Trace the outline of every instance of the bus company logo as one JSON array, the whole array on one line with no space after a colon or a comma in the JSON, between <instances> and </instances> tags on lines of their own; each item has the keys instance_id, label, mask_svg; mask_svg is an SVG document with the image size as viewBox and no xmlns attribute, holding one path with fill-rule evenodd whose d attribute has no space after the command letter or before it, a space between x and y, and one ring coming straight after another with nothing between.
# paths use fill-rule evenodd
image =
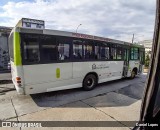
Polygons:
<instances>
[{"instance_id":1,"label":"bus company logo","mask_svg":"<svg viewBox=\"0 0 160 130\"><path fill-rule=\"evenodd\" d=\"M2 122L2 127L11 127L11 122Z\"/></svg>"},{"instance_id":2,"label":"bus company logo","mask_svg":"<svg viewBox=\"0 0 160 130\"><path fill-rule=\"evenodd\" d=\"M94 63L92 66L92 70L96 69L96 65Z\"/></svg>"},{"instance_id":3,"label":"bus company logo","mask_svg":"<svg viewBox=\"0 0 160 130\"><path fill-rule=\"evenodd\" d=\"M98 64L100 65L93 64L92 66L92 70L97 69L105 69L110 67L105 64Z\"/></svg>"}]
</instances>

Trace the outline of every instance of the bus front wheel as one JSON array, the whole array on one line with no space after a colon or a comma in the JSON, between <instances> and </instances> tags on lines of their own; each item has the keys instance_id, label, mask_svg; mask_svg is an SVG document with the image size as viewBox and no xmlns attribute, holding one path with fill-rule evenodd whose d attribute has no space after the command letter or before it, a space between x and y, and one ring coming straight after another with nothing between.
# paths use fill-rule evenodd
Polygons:
<instances>
[{"instance_id":1,"label":"bus front wheel","mask_svg":"<svg viewBox=\"0 0 160 130\"><path fill-rule=\"evenodd\" d=\"M83 82L83 89L87 91L94 89L97 83L97 79L95 75L91 74L90 74L86 76Z\"/></svg>"}]
</instances>

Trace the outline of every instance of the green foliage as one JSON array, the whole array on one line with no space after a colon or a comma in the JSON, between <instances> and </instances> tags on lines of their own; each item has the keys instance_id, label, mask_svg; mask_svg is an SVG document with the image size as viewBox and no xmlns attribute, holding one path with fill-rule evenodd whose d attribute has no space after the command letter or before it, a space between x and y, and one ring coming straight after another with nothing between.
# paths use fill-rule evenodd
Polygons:
<instances>
[{"instance_id":1,"label":"green foliage","mask_svg":"<svg viewBox=\"0 0 160 130\"><path fill-rule=\"evenodd\" d=\"M147 67L149 67L150 59L149 54L147 54L145 60L145 67L149 68Z\"/></svg>"}]
</instances>

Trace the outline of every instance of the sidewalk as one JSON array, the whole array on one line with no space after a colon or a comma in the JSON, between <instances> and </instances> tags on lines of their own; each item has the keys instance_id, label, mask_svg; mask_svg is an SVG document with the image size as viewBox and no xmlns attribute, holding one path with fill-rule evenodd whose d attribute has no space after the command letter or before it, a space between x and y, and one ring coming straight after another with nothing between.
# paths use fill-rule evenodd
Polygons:
<instances>
[{"instance_id":1,"label":"sidewalk","mask_svg":"<svg viewBox=\"0 0 160 130\"><path fill-rule=\"evenodd\" d=\"M0 95L1 95L6 92L15 90L15 88L13 84L12 83L8 83L12 81L7 81L7 84L5 84L6 82L2 84L0 84ZM0 80L0 82L1 82L1 81Z\"/></svg>"},{"instance_id":2,"label":"sidewalk","mask_svg":"<svg viewBox=\"0 0 160 130\"><path fill-rule=\"evenodd\" d=\"M125 126L128 125L121 121L138 121L139 117L141 102L142 92L144 88L145 75L141 76L143 77L138 77L133 80L121 80L115 81L111 83L105 83L100 85L91 91L82 91L79 89L67 90L40 94L30 95L19 95L14 91L10 91L5 94L0 96L0 120L15 121L74 121L115 121L115 123L121 123L119 124L125 127L115 128L106 128L108 127L100 128L101 127L86 128L87 130L90 129L105 129L112 130L116 129L121 130L129 130L130 128ZM46 128L49 130L55 129L59 130L60 129L70 129L68 130L82 129L75 127L70 127L66 128L61 127L57 128ZM22 128L22 130L28 129L26 128ZM13 87L10 83L11 87ZM39 130L39 128L36 129Z\"/></svg>"}]
</instances>

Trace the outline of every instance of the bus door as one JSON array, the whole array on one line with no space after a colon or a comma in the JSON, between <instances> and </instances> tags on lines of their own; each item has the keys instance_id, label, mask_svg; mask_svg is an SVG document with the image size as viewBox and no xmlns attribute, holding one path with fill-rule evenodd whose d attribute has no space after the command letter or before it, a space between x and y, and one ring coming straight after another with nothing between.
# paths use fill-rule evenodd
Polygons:
<instances>
[{"instance_id":1,"label":"bus door","mask_svg":"<svg viewBox=\"0 0 160 130\"><path fill-rule=\"evenodd\" d=\"M123 74L124 77L127 77L129 66L129 48L124 48L124 61Z\"/></svg>"}]
</instances>

